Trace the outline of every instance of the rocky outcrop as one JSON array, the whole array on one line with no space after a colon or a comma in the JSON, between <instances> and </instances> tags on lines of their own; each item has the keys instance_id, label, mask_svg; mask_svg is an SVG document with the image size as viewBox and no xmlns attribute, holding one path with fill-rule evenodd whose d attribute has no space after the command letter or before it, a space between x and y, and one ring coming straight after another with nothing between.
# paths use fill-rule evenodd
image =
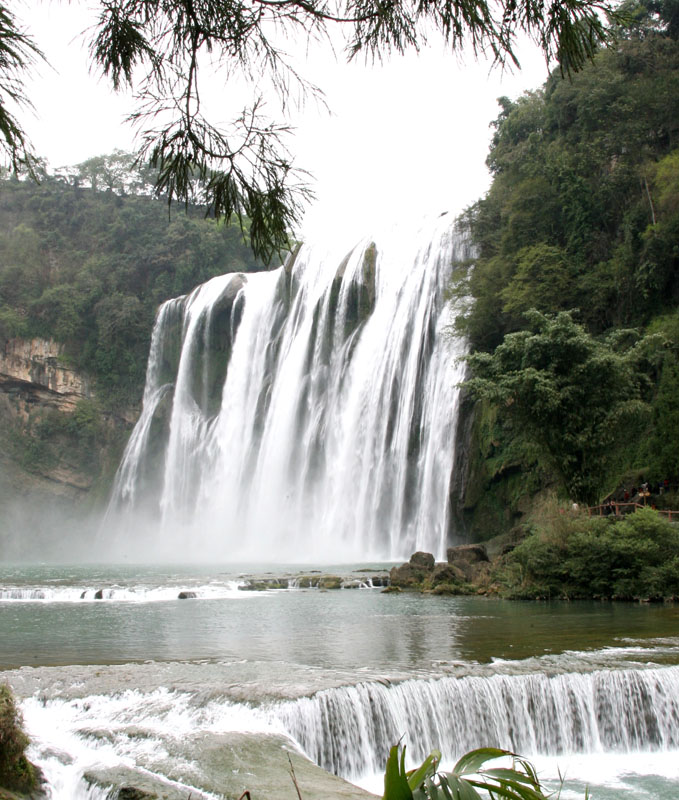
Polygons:
<instances>
[{"instance_id":1,"label":"rocky outcrop","mask_svg":"<svg viewBox=\"0 0 679 800\"><path fill-rule=\"evenodd\" d=\"M0 349L0 389L16 400L15 406L18 414L27 422L32 406L36 404L69 413L74 411L79 400L92 398L92 392L88 378L65 364L63 358L63 346L53 340L35 338L30 340L14 339L6 341Z\"/></svg>"},{"instance_id":2,"label":"rocky outcrop","mask_svg":"<svg viewBox=\"0 0 679 800\"><path fill-rule=\"evenodd\" d=\"M486 593L491 590L492 567L485 546L474 544L447 548L447 562L436 563L433 554L418 552L413 554L408 562L391 570L390 577L392 587L404 588L438 594L457 594Z\"/></svg>"},{"instance_id":3,"label":"rocky outcrop","mask_svg":"<svg viewBox=\"0 0 679 800\"><path fill-rule=\"evenodd\" d=\"M44 786L44 777L39 769L26 758L25 752L29 744L29 740L23 729L23 720L12 691L7 684L0 684L0 800L35 800L45 797Z\"/></svg>"},{"instance_id":4,"label":"rocky outcrop","mask_svg":"<svg viewBox=\"0 0 679 800\"><path fill-rule=\"evenodd\" d=\"M435 565L435 560L433 555L429 553L415 552L411 557L409 562L399 567L393 567L390 572L390 584L395 587L412 588L422 585L426 580L434 569Z\"/></svg>"},{"instance_id":5,"label":"rocky outcrop","mask_svg":"<svg viewBox=\"0 0 679 800\"><path fill-rule=\"evenodd\" d=\"M97 401L88 376L76 370L69 364L62 345L52 339L0 340L0 504L4 510L0 517L0 558L23 560L39 554L44 557L46 542L54 549L58 548L60 529L71 538L77 528L86 537L87 514L106 501L110 484L128 432L136 418L135 408L104 413Z\"/></svg>"}]
</instances>

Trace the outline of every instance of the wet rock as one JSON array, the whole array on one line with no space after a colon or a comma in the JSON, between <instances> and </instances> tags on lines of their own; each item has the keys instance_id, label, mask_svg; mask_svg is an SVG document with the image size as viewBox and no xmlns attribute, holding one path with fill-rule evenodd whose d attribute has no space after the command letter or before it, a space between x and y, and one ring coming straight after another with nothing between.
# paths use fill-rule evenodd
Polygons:
<instances>
[{"instance_id":1,"label":"wet rock","mask_svg":"<svg viewBox=\"0 0 679 800\"><path fill-rule=\"evenodd\" d=\"M481 544L470 544L447 548L447 560L449 564L471 563L484 562L488 562L489 560L486 548Z\"/></svg>"},{"instance_id":2,"label":"wet rock","mask_svg":"<svg viewBox=\"0 0 679 800\"><path fill-rule=\"evenodd\" d=\"M412 555L409 562L412 566L428 570L433 570L435 565L435 559L433 554L425 552L419 551Z\"/></svg>"},{"instance_id":3,"label":"wet rock","mask_svg":"<svg viewBox=\"0 0 679 800\"><path fill-rule=\"evenodd\" d=\"M380 591L382 592L380 593L401 593L402 589L401 588L397 586L390 585Z\"/></svg>"},{"instance_id":4,"label":"wet rock","mask_svg":"<svg viewBox=\"0 0 679 800\"><path fill-rule=\"evenodd\" d=\"M410 563L406 563L399 567L393 567L390 572L390 583L392 587L414 588L420 586L429 574L429 571L415 566Z\"/></svg>"},{"instance_id":5,"label":"wet rock","mask_svg":"<svg viewBox=\"0 0 679 800\"><path fill-rule=\"evenodd\" d=\"M94 599L98 600L102 600L103 598L103 589L100 589L96 591L94 595Z\"/></svg>"},{"instance_id":6,"label":"wet rock","mask_svg":"<svg viewBox=\"0 0 679 800\"><path fill-rule=\"evenodd\" d=\"M197 800L206 796L202 791L194 791L188 786L173 785L162 779L149 774L137 768L119 766L111 768L92 769L84 774L83 778L88 785L107 792L106 796L108 800L186 800L189 796Z\"/></svg>"},{"instance_id":7,"label":"wet rock","mask_svg":"<svg viewBox=\"0 0 679 800\"><path fill-rule=\"evenodd\" d=\"M461 583L467 580L465 573L458 567L454 565L445 563L441 563L436 565L427 582L430 587L435 587L439 585L452 585Z\"/></svg>"},{"instance_id":8,"label":"wet rock","mask_svg":"<svg viewBox=\"0 0 679 800\"><path fill-rule=\"evenodd\" d=\"M343 583L342 578L338 576L327 575L319 578L318 585L319 588L333 590L337 589L341 589Z\"/></svg>"},{"instance_id":9,"label":"wet rock","mask_svg":"<svg viewBox=\"0 0 679 800\"><path fill-rule=\"evenodd\" d=\"M348 580L342 582L342 589L357 589L363 586L362 582L358 580Z\"/></svg>"},{"instance_id":10,"label":"wet rock","mask_svg":"<svg viewBox=\"0 0 679 800\"><path fill-rule=\"evenodd\" d=\"M193 599L197 598L197 593L193 591L181 591L178 595L178 599L182 600L187 599Z\"/></svg>"},{"instance_id":11,"label":"wet rock","mask_svg":"<svg viewBox=\"0 0 679 800\"><path fill-rule=\"evenodd\" d=\"M289 588L289 580L285 578L270 578L272 579L254 580L250 580L238 587L239 590L246 591L265 591L279 589L285 589Z\"/></svg>"},{"instance_id":12,"label":"wet rock","mask_svg":"<svg viewBox=\"0 0 679 800\"><path fill-rule=\"evenodd\" d=\"M147 792L132 786L124 786L115 792L113 796L114 800L158 800L158 794Z\"/></svg>"}]
</instances>

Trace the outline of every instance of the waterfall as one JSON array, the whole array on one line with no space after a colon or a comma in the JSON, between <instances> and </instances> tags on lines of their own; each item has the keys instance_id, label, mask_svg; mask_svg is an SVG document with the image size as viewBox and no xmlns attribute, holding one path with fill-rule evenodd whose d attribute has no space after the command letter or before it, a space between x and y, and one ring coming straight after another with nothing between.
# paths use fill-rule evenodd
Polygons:
<instances>
[{"instance_id":1,"label":"waterfall","mask_svg":"<svg viewBox=\"0 0 679 800\"><path fill-rule=\"evenodd\" d=\"M108 515L126 514L126 530L134 530L134 515L144 506L158 523L159 540L178 554L189 540L192 551L204 557L323 562L403 558L420 549L443 557L450 532L449 492L454 459L457 410L464 344L445 331L453 319L446 289L454 263L467 257L466 246L444 217L419 238L397 232L386 241L364 241L347 254L306 244L278 270L252 274L229 274L215 278L184 297L167 302L158 313L148 365L143 410L118 471Z\"/></svg>"},{"instance_id":2,"label":"waterfall","mask_svg":"<svg viewBox=\"0 0 679 800\"><path fill-rule=\"evenodd\" d=\"M406 743L409 764L419 763L434 747L442 751L444 768L473 747L497 746L543 762L550 757L559 765L578 756L595 758L599 766L617 756L620 771L644 775L649 762L676 781L679 746L679 666L602 670L586 673L468 675L464 677L415 678L398 683L372 681L325 690L293 700L271 700L263 703L235 701L216 687L184 690L157 688L147 692L128 686L108 694L87 693L70 698L62 693L64 681L57 682L58 689L26 698L21 708L32 742L29 756L43 768L54 790L51 797L95 797L72 788L83 774L103 767L131 767L162 780L187 781L194 787L180 796L203 796L199 790L217 786L224 792L223 775L240 764L230 759L224 736L243 733L254 739L286 736L320 766L347 779L361 783L383 773L389 748L399 741ZM255 774L261 764L255 759L249 765ZM643 791L633 797L656 797ZM569 773L569 781L583 777ZM194 687L193 679L181 682Z\"/></svg>"},{"instance_id":3,"label":"waterfall","mask_svg":"<svg viewBox=\"0 0 679 800\"><path fill-rule=\"evenodd\" d=\"M403 738L412 762L420 762L434 747L441 750L444 760L450 761L479 746L499 747L526 755L654 751L676 751L679 746L679 667L637 670L633 669L550 675L539 674L411 680L391 685L372 682L328 690L278 706L273 715L310 758L326 769L351 780L383 770L389 748Z\"/></svg>"}]
</instances>

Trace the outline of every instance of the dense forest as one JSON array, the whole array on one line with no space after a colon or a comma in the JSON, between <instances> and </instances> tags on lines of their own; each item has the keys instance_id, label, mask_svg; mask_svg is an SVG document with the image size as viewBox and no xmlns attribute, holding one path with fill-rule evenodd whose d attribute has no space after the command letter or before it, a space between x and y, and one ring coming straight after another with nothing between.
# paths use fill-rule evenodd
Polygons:
<instances>
[{"instance_id":1,"label":"dense forest","mask_svg":"<svg viewBox=\"0 0 679 800\"><path fill-rule=\"evenodd\" d=\"M5 506L0 525L0 541L14 542L16 528L43 528L46 542L58 517L70 528L85 509L97 510L107 499L113 476L142 399L146 365L155 313L162 302L190 291L213 276L232 271L250 271L264 268L253 256L247 230L207 217L201 208L169 204L153 196L155 175L127 153L115 152L63 170L49 171L42 164L38 183L5 172L0 177L0 347L13 341L51 340L59 344L59 364L80 375L88 390L69 413L65 413L48 397L35 397L31 388L6 378L0 393L0 499Z\"/></svg>"},{"instance_id":2,"label":"dense forest","mask_svg":"<svg viewBox=\"0 0 679 800\"><path fill-rule=\"evenodd\" d=\"M204 217L203 209L168 205L152 197L153 177L146 168L135 165L133 156L119 152L52 174L42 171L39 184L6 176L0 185L0 340L16 337L51 337L65 345L72 365L92 377L103 403L129 405L140 401L154 315L161 302L188 292L211 277L225 272L261 269L239 227Z\"/></svg>"},{"instance_id":3,"label":"dense forest","mask_svg":"<svg viewBox=\"0 0 679 800\"><path fill-rule=\"evenodd\" d=\"M652 485L679 477L679 111L679 4L651 1L626 6L634 22L620 31L617 45L599 52L583 71L565 78L557 70L543 87L513 101L502 97L488 160L493 179L489 193L464 213L462 222L475 244L478 258L458 269L454 291L467 301L467 310L456 323L471 343L469 390L478 403L466 500L468 517L475 532L509 527L526 509L526 498L551 487L563 498L592 505L648 482ZM665 493L663 504L677 502Z\"/></svg>"}]
</instances>

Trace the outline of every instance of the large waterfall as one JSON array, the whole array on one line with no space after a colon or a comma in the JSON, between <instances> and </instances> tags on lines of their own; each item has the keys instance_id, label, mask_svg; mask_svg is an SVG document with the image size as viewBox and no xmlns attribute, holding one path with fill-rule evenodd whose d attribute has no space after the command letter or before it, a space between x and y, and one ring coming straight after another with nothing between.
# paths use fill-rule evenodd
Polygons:
<instances>
[{"instance_id":1,"label":"large waterfall","mask_svg":"<svg viewBox=\"0 0 679 800\"><path fill-rule=\"evenodd\" d=\"M444 217L419 237L396 232L385 241L365 241L348 253L304 245L278 270L254 274L227 274L211 280L187 296L166 302L158 312L149 359L143 409L118 472L109 514L147 514L157 522L156 553L178 548L189 539L200 556L293 561L338 561L403 558L419 548L443 556L450 531L450 494L463 344L448 332L452 316L445 294L454 262L465 258L465 246Z\"/></svg>"}]
</instances>

